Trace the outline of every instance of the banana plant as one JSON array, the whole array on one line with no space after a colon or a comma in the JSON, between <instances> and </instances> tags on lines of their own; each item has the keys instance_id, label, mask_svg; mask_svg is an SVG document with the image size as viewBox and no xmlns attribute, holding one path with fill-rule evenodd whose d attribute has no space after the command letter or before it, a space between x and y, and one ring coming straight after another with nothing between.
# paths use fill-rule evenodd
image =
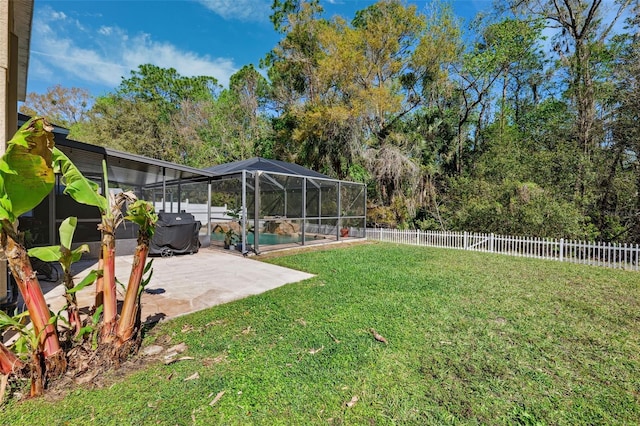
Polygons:
<instances>
[{"instance_id":1,"label":"banana plant","mask_svg":"<svg viewBox=\"0 0 640 426\"><path fill-rule=\"evenodd\" d=\"M139 227L136 249L134 255L131 272L120 317L118 323L117 333L118 341L117 345L121 346L131 338L137 326L139 332L141 310L140 305L140 299L143 288L149 280L150 276L145 280L143 280L144 274L150 270L151 266L151 261L147 266L146 262L149 251L149 244L155 230L155 225L158 219L157 215L152 204L142 200L137 200L129 206L126 217L125 218L138 225Z\"/></svg>"},{"instance_id":2,"label":"banana plant","mask_svg":"<svg viewBox=\"0 0 640 426\"><path fill-rule=\"evenodd\" d=\"M51 316L35 272L32 267L25 248L17 231L17 218L38 205L53 188L55 179L53 161L54 144L50 125L42 118L33 118L25 123L8 143L6 151L0 160L0 241L12 273L24 300L36 335L40 337L40 343L47 367L52 375L60 375L66 368L66 359L62 351L55 326L50 323Z\"/></svg>"},{"instance_id":3,"label":"banana plant","mask_svg":"<svg viewBox=\"0 0 640 426\"><path fill-rule=\"evenodd\" d=\"M30 396L36 396L41 395L44 391L46 376L40 361L41 356L40 339L34 328L28 325L27 317L30 313L24 312L12 317L4 312L0 311L0 331L13 330L19 335L13 345L15 352L28 358L30 362L28 364L30 372L31 383ZM13 353L15 363L10 372L13 372L15 368L21 368L26 365ZM49 323L54 323L56 318L52 317ZM2 347L7 350L3 345Z\"/></svg>"},{"instance_id":4,"label":"banana plant","mask_svg":"<svg viewBox=\"0 0 640 426\"><path fill-rule=\"evenodd\" d=\"M23 346L31 348L31 357L27 362L32 373L32 396L41 394L48 379L61 375L66 369L66 356L61 347L57 332L58 316L51 314L29 259L29 254L47 261L60 261L65 275L65 284L69 322L77 338L91 334L94 348L103 344L115 346L116 351L103 351L119 358L129 353L123 349L132 348L139 340L140 322L140 294L151 277L143 278L150 271L151 263L146 264L150 239L153 234L157 217L151 204L137 199L129 192L113 196L106 186L107 197L100 195L98 185L85 178L67 156L55 147L50 126L43 117L34 117L24 124L8 143L6 152L0 159L0 243L27 307L28 316L32 325L21 329ZM64 192L77 202L97 207L102 218L99 228L102 234L100 262L101 271L94 271L81 283L74 285L70 271L71 264L79 259L86 247L70 248L77 221L74 217L64 220L60 230L60 246L37 248L27 252L17 230L17 217L36 207L54 187L55 174L59 174L65 188ZM120 319L117 312L115 268L115 229L126 219L139 225L138 243ZM75 293L95 281L100 294L95 300L103 300L86 324L81 324ZM0 372L5 374L26 364L0 343ZM106 166L103 161L104 181L107 186ZM126 218L122 213L125 204L129 205Z\"/></svg>"},{"instance_id":5,"label":"banana plant","mask_svg":"<svg viewBox=\"0 0 640 426\"><path fill-rule=\"evenodd\" d=\"M25 364L11 351L0 341L0 374L6 375L10 374L19 369L23 368Z\"/></svg>"},{"instance_id":6,"label":"banana plant","mask_svg":"<svg viewBox=\"0 0 640 426\"><path fill-rule=\"evenodd\" d=\"M77 303L76 292L93 283L99 275L99 271L92 271L79 283L75 285L72 274L71 269L72 264L80 260L83 253L89 252L89 248L87 244L81 245L73 250L71 249L73 237L77 226L77 217L69 217L62 222L59 228L60 245L55 246L35 247L28 250L28 255L32 257L36 257L46 262L59 262L62 268L63 274L63 281L65 288L66 307L68 319L70 326L74 330L74 335L78 335L82 327L78 305Z\"/></svg>"},{"instance_id":7,"label":"banana plant","mask_svg":"<svg viewBox=\"0 0 640 426\"><path fill-rule=\"evenodd\" d=\"M115 272L116 241L115 234L117 227L124 222L123 208L128 203L132 203L136 201L135 195L131 192L123 192L115 195L110 192L108 186L106 163L103 161L104 180L106 188L106 192L109 197L107 203L108 208L102 211L101 223L99 227L101 232L101 259L103 274L101 286L103 304L104 308L103 313L103 321L101 333L101 342L106 344L113 343L116 337L116 330L118 325L117 308L117 292Z\"/></svg>"},{"instance_id":8,"label":"banana plant","mask_svg":"<svg viewBox=\"0 0 640 426\"><path fill-rule=\"evenodd\" d=\"M96 307L101 308L103 313L100 337L100 342L104 344L115 344L120 346L131 338L136 326L140 321L140 288L146 271L145 266L149 248L149 243L154 231L157 217L152 204L138 199L133 192L122 192L115 195L109 190L106 164L103 160L103 168L106 197L101 196L91 182L86 180L66 156L60 153L57 161L65 167L61 169L63 176L69 176L68 183L73 177L75 185L67 188L71 196L79 202L98 207L101 214L101 223L99 227L102 234L99 267L96 284ZM115 231L127 219L139 225L138 242L121 314L118 318L115 267L116 244ZM122 212L125 205L129 205L126 217Z\"/></svg>"},{"instance_id":9,"label":"banana plant","mask_svg":"<svg viewBox=\"0 0 640 426\"><path fill-rule=\"evenodd\" d=\"M54 186L56 173L60 174L65 187L65 192L77 201L106 210L106 200L98 194L97 184L86 179L66 156L54 146L52 128L43 117L34 117L23 125L7 144L6 152L0 159L0 244L5 253L9 266L24 300L35 334L39 340L38 350L33 352L44 362L36 361L44 366L44 373L47 378L57 377L66 370L66 357L61 347L57 332L55 321L49 310L41 288L17 229L19 216L33 209L50 193Z\"/></svg>"}]
</instances>

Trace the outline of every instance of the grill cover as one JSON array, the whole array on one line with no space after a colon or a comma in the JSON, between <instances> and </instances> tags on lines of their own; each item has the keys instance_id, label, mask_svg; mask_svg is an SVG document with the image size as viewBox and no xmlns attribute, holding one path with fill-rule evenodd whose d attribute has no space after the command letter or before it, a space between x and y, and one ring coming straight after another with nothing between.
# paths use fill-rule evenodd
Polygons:
<instances>
[{"instance_id":1,"label":"grill cover","mask_svg":"<svg viewBox=\"0 0 640 426\"><path fill-rule=\"evenodd\" d=\"M156 224L156 228L150 244L150 255L170 256L174 254L197 253L200 245L198 236L201 225L200 221L196 221L193 215L189 213L169 213L161 212L157 214L159 218Z\"/></svg>"}]
</instances>

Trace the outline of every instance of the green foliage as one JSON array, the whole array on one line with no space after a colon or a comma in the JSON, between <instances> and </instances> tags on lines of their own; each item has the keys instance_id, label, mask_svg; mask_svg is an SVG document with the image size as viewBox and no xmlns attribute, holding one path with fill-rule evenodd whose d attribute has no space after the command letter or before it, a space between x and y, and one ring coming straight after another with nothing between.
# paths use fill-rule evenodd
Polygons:
<instances>
[{"instance_id":1,"label":"green foliage","mask_svg":"<svg viewBox=\"0 0 640 426\"><path fill-rule=\"evenodd\" d=\"M18 356L26 360L29 360L33 353L38 350L39 337L35 332L32 326L29 326L28 318L29 314L27 311L11 316L0 309L0 333L4 334L6 332L15 332L19 336L14 341L12 345L13 352Z\"/></svg>"},{"instance_id":2,"label":"green foliage","mask_svg":"<svg viewBox=\"0 0 640 426\"><path fill-rule=\"evenodd\" d=\"M53 138L50 132L51 126L42 118L35 117L25 123L7 143L6 152L0 160L0 218L13 223L21 215L36 207L48 194L53 189L54 181L54 171L52 163Z\"/></svg>"},{"instance_id":3,"label":"green foliage","mask_svg":"<svg viewBox=\"0 0 640 426\"><path fill-rule=\"evenodd\" d=\"M160 108L163 113L170 113L172 109L178 108L182 102L187 101L197 102L211 100L219 87L216 79L212 77L199 76L195 77L182 77L174 68L163 68L150 64L139 65L139 70L133 70L130 77L123 80L116 91L117 95L127 99L135 99L144 102L149 102Z\"/></svg>"},{"instance_id":4,"label":"green foliage","mask_svg":"<svg viewBox=\"0 0 640 426\"><path fill-rule=\"evenodd\" d=\"M124 218L132 222L137 224L140 228L139 232L146 237L150 239L153 235L155 230L155 225L158 219L158 216L152 203L144 200L137 200L128 205L126 215Z\"/></svg>"},{"instance_id":5,"label":"green foliage","mask_svg":"<svg viewBox=\"0 0 640 426\"><path fill-rule=\"evenodd\" d=\"M640 327L636 319L640 303L637 273L498 255L382 244L367 244L344 249L320 250L271 258L268 262L317 274L315 278L161 323L147 334L146 344L161 344L171 335L170 346L185 342L189 359L172 363L149 363L144 370L113 376L109 386L72 389L56 404L42 398L11 402L3 409L3 422L10 424L90 423L165 424L369 424L464 425L493 424L638 424L640 412L636 397ZM371 327L388 340L386 345L374 339ZM197 371L198 378L185 381ZM355 395L359 399L348 408Z\"/></svg>"},{"instance_id":6,"label":"green foliage","mask_svg":"<svg viewBox=\"0 0 640 426\"><path fill-rule=\"evenodd\" d=\"M368 171L363 165L359 164L353 164L349 167L348 174L348 179L355 182L366 183L371 177Z\"/></svg>"},{"instance_id":7,"label":"green foliage","mask_svg":"<svg viewBox=\"0 0 640 426\"><path fill-rule=\"evenodd\" d=\"M224 243L225 247L229 247L229 246L234 244L239 241L238 240L239 236L238 235L234 230L233 228L229 227L225 233L224 234Z\"/></svg>"},{"instance_id":8,"label":"green foliage","mask_svg":"<svg viewBox=\"0 0 640 426\"><path fill-rule=\"evenodd\" d=\"M76 337L77 340L84 340L88 335L91 340L93 350L97 349L98 343L98 333L100 322L100 318L102 314L104 307L102 304L96 310L94 314L90 317L90 321L87 321L87 324L80 328Z\"/></svg>"},{"instance_id":9,"label":"green foliage","mask_svg":"<svg viewBox=\"0 0 640 426\"><path fill-rule=\"evenodd\" d=\"M71 288L65 291L69 294L74 294L88 286L92 285L102 274L100 271L92 270L79 282Z\"/></svg>"},{"instance_id":10,"label":"green foliage","mask_svg":"<svg viewBox=\"0 0 640 426\"><path fill-rule=\"evenodd\" d=\"M368 199L390 212L378 216L388 226L414 226L427 229L489 224L496 205L504 206L514 182L534 184L545 190L534 198L549 208L556 224L550 230L630 242L640 241L637 194L640 185L637 113L637 18L629 13L629 1L601 2L499 1L493 15L478 15L466 30L447 2L430 2L424 9L398 0L388 0L364 5L350 21L340 16L326 17L319 0L273 0L270 20L282 37L261 63L268 78L251 64L241 67L224 90L211 76L183 77L174 69L145 64L133 71L114 92L97 99L87 116L81 91L56 89L43 98L44 103L69 105L68 111L80 111L78 120L63 116L61 108L51 108L52 115L71 124L73 138L199 168L257 156L295 162L332 176L368 183ZM461 178L474 180L479 188L491 187L466 206L468 185L459 185ZM8 217L13 208L10 197L0 198L0 216ZM529 234L546 231L546 227L507 227ZM540 220L534 214L521 212L522 219L533 225ZM4 178L15 179L10 169L0 165ZM629 27L616 24L628 15Z\"/></svg>"},{"instance_id":11,"label":"green foliage","mask_svg":"<svg viewBox=\"0 0 640 426\"><path fill-rule=\"evenodd\" d=\"M587 233L586 220L572 203L559 201L552 195L534 183L528 182L506 181L500 185L478 180L459 179L455 183L454 191L464 195L460 198L457 211L452 220L454 229L458 229L479 232L491 232L507 235L530 235L563 238L583 238L594 239L595 235Z\"/></svg>"},{"instance_id":12,"label":"green foliage","mask_svg":"<svg viewBox=\"0 0 640 426\"><path fill-rule=\"evenodd\" d=\"M80 260L83 253L89 253L89 248L87 244L83 244L72 250L71 247L73 238L77 225L77 217L67 217L61 224L59 228L60 246L49 246L33 247L28 250L28 255L39 259L46 262L59 262L65 274L70 272L72 264Z\"/></svg>"},{"instance_id":13,"label":"green foliage","mask_svg":"<svg viewBox=\"0 0 640 426\"><path fill-rule=\"evenodd\" d=\"M102 212L108 211L108 203L105 197L101 196L98 191L98 184L85 178L78 169L64 153L55 147L53 153L56 166L56 172L61 174L65 186L64 193L69 195L77 202L97 207Z\"/></svg>"}]
</instances>

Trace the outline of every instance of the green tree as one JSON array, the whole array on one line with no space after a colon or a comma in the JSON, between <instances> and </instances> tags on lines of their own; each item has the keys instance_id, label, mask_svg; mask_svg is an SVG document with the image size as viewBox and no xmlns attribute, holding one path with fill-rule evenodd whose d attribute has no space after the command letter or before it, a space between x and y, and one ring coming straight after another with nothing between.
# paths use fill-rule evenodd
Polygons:
<instances>
[{"instance_id":1,"label":"green tree","mask_svg":"<svg viewBox=\"0 0 640 426\"><path fill-rule=\"evenodd\" d=\"M405 6L398 1L381 1L358 12L350 24L338 16L329 21L315 18L320 10L304 3L296 15L289 14L286 37L269 55L269 75L274 86L273 95L282 113L274 122L276 143L287 148L280 151L294 150L307 165L338 177L346 177L355 164L365 164L377 182L377 194L382 202L390 203L393 198L404 193L403 185L407 184L410 193L416 181L415 172L420 170L419 162L411 157L412 148L407 138L399 132L403 122L422 106L431 94L431 87L446 78L446 66L441 65L455 58L459 31L447 9L429 19L418 13L415 6Z\"/></svg>"},{"instance_id":2,"label":"green tree","mask_svg":"<svg viewBox=\"0 0 640 426\"><path fill-rule=\"evenodd\" d=\"M572 102L572 106L575 111L575 125L572 133L580 156L574 189L574 196L577 202L584 210L590 203L591 194L589 188L595 187L594 182L595 173L594 169L593 156L604 136L602 130L597 128L598 109L600 85L607 80L608 73L603 75L600 71L604 69L601 64L609 59L608 55L603 54L606 50L605 46L617 22L631 4L633 0L620 0L610 3L600 0L580 1L582 0L551 1L507 0L507 4L515 12L543 18L556 33L552 40L554 52L558 59L558 63L566 72L566 94ZM613 8L605 20L603 16L608 5Z\"/></svg>"},{"instance_id":3,"label":"green tree","mask_svg":"<svg viewBox=\"0 0 640 426\"><path fill-rule=\"evenodd\" d=\"M152 103L161 109L163 114L170 113L180 108L180 104L185 101L199 102L200 101L212 101L221 88L215 78L205 76L187 77L181 76L174 68L163 68L150 64L139 65L139 70L132 70L129 78L124 78L116 90L116 95L125 99Z\"/></svg>"},{"instance_id":4,"label":"green tree","mask_svg":"<svg viewBox=\"0 0 640 426\"><path fill-rule=\"evenodd\" d=\"M149 64L141 65L137 71L132 71L130 78L123 80L114 93L98 98L88 114L90 122L85 126L75 129L72 135L81 140L155 158L193 166L202 166L201 152L204 144L197 126L207 122L207 115L218 94L219 86L214 78L205 76L185 77L178 74L174 68L165 69ZM187 122L190 127L185 131ZM194 115L192 120L188 114Z\"/></svg>"},{"instance_id":5,"label":"green tree","mask_svg":"<svg viewBox=\"0 0 640 426\"><path fill-rule=\"evenodd\" d=\"M620 56L616 70L617 83L616 88L615 107L611 109L611 118L607 121L611 142L607 147L612 153L607 164L608 172L601 175L603 190L599 198L600 224L602 228L609 225L607 230L612 240L622 240L634 243L640 242L640 170L640 36L637 32L620 37L625 46ZM637 28L640 20L640 15L636 14L629 22L630 26ZM611 227L612 223L617 226Z\"/></svg>"},{"instance_id":6,"label":"green tree","mask_svg":"<svg viewBox=\"0 0 640 426\"><path fill-rule=\"evenodd\" d=\"M174 115L175 127L180 134L181 146L192 146L194 149L191 155L193 165L204 167L248 158L260 153L261 142L268 137L269 128L266 107L269 91L268 81L250 64L231 76L229 88L222 90L213 102L183 103L180 112Z\"/></svg>"}]
</instances>

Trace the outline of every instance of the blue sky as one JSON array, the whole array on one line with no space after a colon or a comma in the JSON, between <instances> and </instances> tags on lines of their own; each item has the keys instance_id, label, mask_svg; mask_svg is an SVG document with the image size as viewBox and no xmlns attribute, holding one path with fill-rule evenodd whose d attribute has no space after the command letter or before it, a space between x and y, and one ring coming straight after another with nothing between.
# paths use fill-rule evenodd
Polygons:
<instances>
[{"instance_id":1,"label":"blue sky","mask_svg":"<svg viewBox=\"0 0 640 426\"><path fill-rule=\"evenodd\" d=\"M98 96L111 91L140 64L150 63L165 68L173 67L183 76L208 75L216 78L225 86L230 76L243 66L252 63L257 66L261 58L279 42L280 35L275 32L269 20L271 0L85 0L35 0L27 92L42 93L57 84L70 88L77 87L89 90L92 95ZM352 18L355 12L375 2L368 0L320 0L325 10L325 17L340 15L348 19ZM491 0L456 0L452 2L455 14L468 20L479 11L491 10ZM431 0L409 0L408 3L416 5L423 12Z\"/></svg>"}]
</instances>

